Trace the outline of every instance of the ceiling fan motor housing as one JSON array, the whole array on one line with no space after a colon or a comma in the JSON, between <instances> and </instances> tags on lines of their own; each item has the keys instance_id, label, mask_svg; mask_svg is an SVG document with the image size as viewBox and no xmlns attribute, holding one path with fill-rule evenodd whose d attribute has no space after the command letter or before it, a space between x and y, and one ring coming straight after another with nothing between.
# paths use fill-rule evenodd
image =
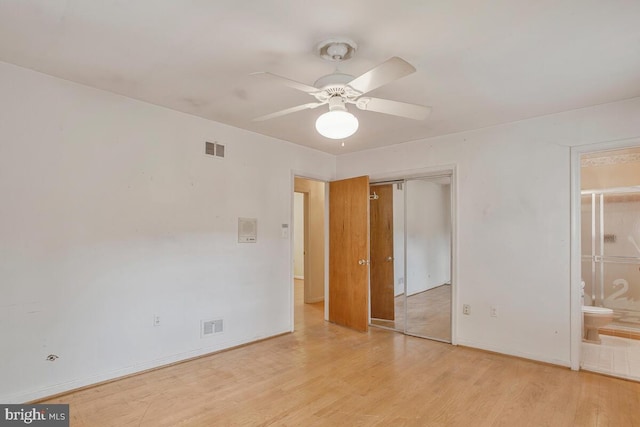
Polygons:
<instances>
[{"instance_id":1,"label":"ceiling fan motor housing","mask_svg":"<svg viewBox=\"0 0 640 427\"><path fill-rule=\"evenodd\" d=\"M312 95L319 101L325 102L334 97L342 97L351 100L353 100L362 94L356 91L348 86L348 83L352 81L354 77L350 75L336 72L322 77L317 80L313 85L320 90Z\"/></svg>"},{"instance_id":2,"label":"ceiling fan motor housing","mask_svg":"<svg viewBox=\"0 0 640 427\"><path fill-rule=\"evenodd\" d=\"M327 89L332 86L343 86L347 84L355 78L351 75L342 73L335 72L321 77L314 83L314 86L320 89Z\"/></svg>"},{"instance_id":3,"label":"ceiling fan motor housing","mask_svg":"<svg viewBox=\"0 0 640 427\"><path fill-rule=\"evenodd\" d=\"M336 111L338 110L347 111L346 108L345 103L345 99L341 96L335 95L337 96L333 96L328 100L329 110L332 111Z\"/></svg>"}]
</instances>

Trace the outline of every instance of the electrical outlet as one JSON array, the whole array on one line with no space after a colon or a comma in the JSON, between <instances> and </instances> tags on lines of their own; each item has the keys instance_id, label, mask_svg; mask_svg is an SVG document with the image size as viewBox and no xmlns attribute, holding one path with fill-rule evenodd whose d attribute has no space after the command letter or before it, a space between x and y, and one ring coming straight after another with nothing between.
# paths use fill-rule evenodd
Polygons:
<instances>
[{"instance_id":1,"label":"electrical outlet","mask_svg":"<svg viewBox=\"0 0 640 427\"><path fill-rule=\"evenodd\" d=\"M160 316L158 315L154 315L153 322L153 326L159 326L160 324Z\"/></svg>"},{"instance_id":2,"label":"electrical outlet","mask_svg":"<svg viewBox=\"0 0 640 427\"><path fill-rule=\"evenodd\" d=\"M463 314L466 315L470 315L470 305L468 304L464 304L463 307Z\"/></svg>"},{"instance_id":3,"label":"electrical outlet","mask_svg":"<svg viewBox=\"0 0 640 427\"><path fill-rule=\"evenodd\" d=\"M490 316L493 317L498 317L498 307L494 305L493 305L491 306L490 307Z\"/></svg>"}]
</instances>

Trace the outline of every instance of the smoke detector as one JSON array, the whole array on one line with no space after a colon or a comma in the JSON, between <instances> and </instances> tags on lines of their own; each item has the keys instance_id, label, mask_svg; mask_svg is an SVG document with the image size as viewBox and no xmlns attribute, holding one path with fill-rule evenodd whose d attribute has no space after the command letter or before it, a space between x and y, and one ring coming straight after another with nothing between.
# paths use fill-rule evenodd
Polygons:
<instances>
[{"instance_id":1,"label":"smoke detector","mask_svg":"<svg viewBox=\"0 0 640 427\"><path fill-rule=\"evenodd\" d=\"M342 37L337 37L335 38L331 38L323 41L318 44L316 50L318 55L323 59L334 62L339 62L350 59L355 53L357 49L357 45L353 40Z\"/></svg>"}]
</instances>

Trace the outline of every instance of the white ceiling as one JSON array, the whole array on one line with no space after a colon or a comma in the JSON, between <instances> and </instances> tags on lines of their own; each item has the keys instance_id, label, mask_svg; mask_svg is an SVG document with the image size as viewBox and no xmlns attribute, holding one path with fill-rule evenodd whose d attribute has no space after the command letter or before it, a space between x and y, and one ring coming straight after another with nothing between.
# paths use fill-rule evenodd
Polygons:
<instances>
[{"instance_id":1,"label":"white ceiling","mask_svg":"<svg viewBox=\"0 0 640 427\"><path fill-rule=\"evenodd\" d=\"M0 60L55 76L335 154L349 152L493 125L577 108L640 96L640 0L511 0L480 2L476 0L358 0L290 1L280 0L0 0ZM416 66L417 72L371 92L371 96L433 106L432 116L421 122L350 108L360 121L360 130L344 144L323 138L314 131L314 121L324 108L304 111L265 122L251 122L254 117L314 100L307 94L248 75L256 71L267 71L312 85L317 78L333 71L335 65L315 56L315 46L322 39L341 35L355 40L359 48L354 58L341 64L341 71L357 76L392 56L399 56Z\"/></svg>"}]
</instances>

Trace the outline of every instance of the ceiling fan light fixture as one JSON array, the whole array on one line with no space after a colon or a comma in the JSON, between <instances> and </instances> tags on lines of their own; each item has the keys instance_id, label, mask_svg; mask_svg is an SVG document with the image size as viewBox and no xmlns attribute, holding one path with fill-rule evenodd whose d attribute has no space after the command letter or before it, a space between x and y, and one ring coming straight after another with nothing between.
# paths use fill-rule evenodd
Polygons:
<instances>
[{"instance_id":1,"label":"ceiling fan light fixture","mask_svg":"<svg viewBox=\"0 0 640 427\"><path fill-rule=\"evenodd\" d=\"M315 125L318 132L324 137L332 139L344 139L354 134L358 130L359 123L356 117L352 114L345 110L336 109L325 113L318 117Z\"/></svg>"},{"instance_id":2,"label":"ceiling fan light fixture","mask_svg":"<svg viewBox=\"0 0 640 427\"><path fill-rule=\"evenodd\" d=\"M328 61L337 62L341 62L350 59L355 53L357 49L357 44L351 39L343 37L333 37L319 43L316 48L316 53L322 58Z\"/></svg>"}]
</instances>

